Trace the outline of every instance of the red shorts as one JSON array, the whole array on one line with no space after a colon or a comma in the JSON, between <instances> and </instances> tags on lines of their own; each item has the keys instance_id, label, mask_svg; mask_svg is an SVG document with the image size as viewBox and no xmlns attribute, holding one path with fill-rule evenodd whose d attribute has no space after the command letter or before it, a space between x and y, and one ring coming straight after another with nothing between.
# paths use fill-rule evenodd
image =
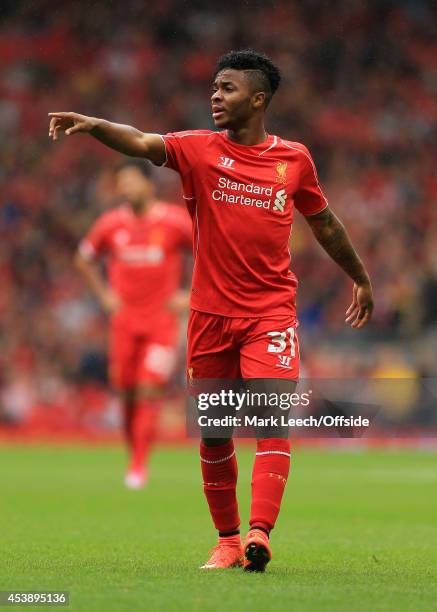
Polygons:
<instances>
[{"instance_id":1,"label":"red shorts","mask_svg":"<svg viewBox=\"0 0 437 612\"><path fill-rule=\"evenodd\" d=\"M224 317L191 310L188 327L187 372L189 379L225 379L280 378L297 380L299 376L299 348L296 330L298 324L295 316L270 316L258 318L240 318Z\"/></svg>"},{"instance_id":2,"label":"red shorts","mask_svg":"<svg viewBox=\"0 0 437 612\"><path fill-rule=\"evenodd\" d=\"M169 321L168 316L165 320L152 322L147 326L147 330L140 330L130 323L129 317L114 315L111 322L110 332L109 363L109 375L111 383L117 388L126 389L146 384L164 385L168 382L174 370L177 358L178 336L178 325L176 321Z\"/></svg>"}]
</instances>

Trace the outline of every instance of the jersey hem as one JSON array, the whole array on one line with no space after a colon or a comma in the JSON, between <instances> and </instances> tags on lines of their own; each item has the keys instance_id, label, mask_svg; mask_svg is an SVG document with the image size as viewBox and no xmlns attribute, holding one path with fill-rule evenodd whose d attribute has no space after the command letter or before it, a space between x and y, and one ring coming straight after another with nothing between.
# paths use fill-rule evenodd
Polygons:
<instances>
[{"instance_id":1,"label":"jersey hem","mask_svg":"<svg viewBox=\"0 0 437 612\"><path fill-rule=\"evenodd\" d=\"M247 314L249 313L232 314L232 315L201 308L190 305L190 310L191 310L215 316L218 316L226 318L247 318L254 319L267 318L277 316L287 316L291 315L298 322L296 310L294 313L292 307L290 310L270 311L266 313L260 314Z\"/></svg>"}]
</instances>

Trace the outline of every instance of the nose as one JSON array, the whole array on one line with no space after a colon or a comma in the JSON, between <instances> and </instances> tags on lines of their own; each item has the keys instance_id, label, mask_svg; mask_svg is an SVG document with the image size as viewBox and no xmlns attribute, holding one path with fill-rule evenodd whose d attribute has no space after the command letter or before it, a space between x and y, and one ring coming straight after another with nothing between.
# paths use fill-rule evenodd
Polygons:
<instances>
[{"instance_id":1,"label":"nose","mask_svg":"<svg viewBox=\"0 0 437 612\"><path fill-rule=\"evenodd\" d=\"M221 100L221 95L219 90L215 90L217 91L214 91L211 97L211 101L213 102L217 102Z\"/></svg>"}]
</instances>

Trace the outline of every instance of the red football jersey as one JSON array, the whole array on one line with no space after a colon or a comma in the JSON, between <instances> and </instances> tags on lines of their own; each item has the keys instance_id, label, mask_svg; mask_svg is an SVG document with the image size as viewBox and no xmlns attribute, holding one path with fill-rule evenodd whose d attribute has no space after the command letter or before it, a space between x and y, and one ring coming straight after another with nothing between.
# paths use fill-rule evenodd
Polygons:
<instances>
[{"instance_id":1,"label":"red football jersey","mask_svg":"<svg viewBox=\"0 0 437 612\"><path fill-rule=\"evenodd\" d=\"M265 142L251 146L238 144L229 139L226 131L197 130L189 132L170 133L164 136L167 158L165 165L177 171L182 179L184 197L194 224L194 266L191 303L193 309L218 315L236 317L254 317L294 313L297 279L290 269L289 243L293 219L294 208L306 216L316 214L328 205L319 184L315 167L307 148L299 143L287 141L270 134Z\"/></svg>"},{"instance_id":2,"label":"red football jersey","mask_svg":"<svg viewBox=\"0 0 437 612\"><path fill-rule=\"evenodd\" d=\"M137 320L139 326L146 321L155 320L165 312L167 301L180 286L183 261L183 248L192 248L192 225L189 217L183 208L157 201L143 216L136 216L129 205L120 206L105 213L98 218L87 235L81 242L79 248L81 254L89 258L101 255L108 255L108 270L110 284L120 297L123 305L123 310Z\"/></svg>"}]
</instances>

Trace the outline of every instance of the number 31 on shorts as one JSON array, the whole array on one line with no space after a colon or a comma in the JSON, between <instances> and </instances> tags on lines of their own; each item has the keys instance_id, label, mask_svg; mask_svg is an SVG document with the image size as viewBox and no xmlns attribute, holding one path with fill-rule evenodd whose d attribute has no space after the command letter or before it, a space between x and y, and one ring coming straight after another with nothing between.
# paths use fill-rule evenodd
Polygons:
<instances>
[{"instance_id":1,"label":"number 31 on shorts","mask_svg":"<svg viewBox=\"0 0 437 612\"><path fill-rule=\"evenodd\" d=\"M268 345L267 352L272 353L281 353L287 350L287 343L289 342L290 351L290 355L294 358L296 353L295 344L295 330L292 326L283 331L273 331L266 333L270 338L270 342Z\"/></svg>"}]
</instances>

